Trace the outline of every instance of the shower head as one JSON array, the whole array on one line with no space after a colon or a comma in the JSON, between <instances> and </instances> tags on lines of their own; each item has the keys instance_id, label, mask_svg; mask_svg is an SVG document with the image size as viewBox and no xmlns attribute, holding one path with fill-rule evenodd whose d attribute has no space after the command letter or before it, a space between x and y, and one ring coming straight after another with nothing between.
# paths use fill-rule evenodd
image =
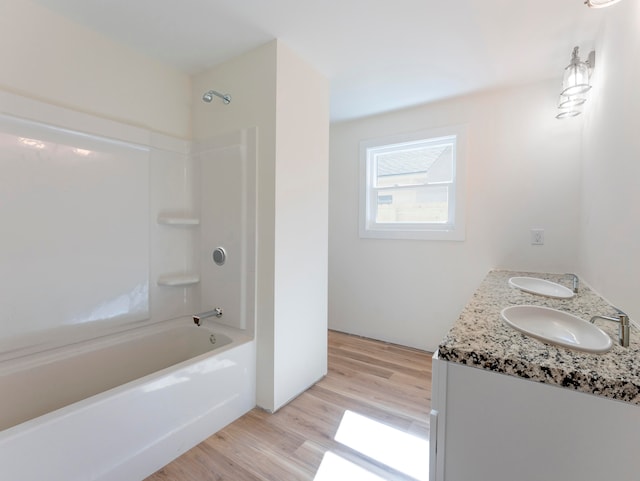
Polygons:
<instances>
[{"instance_id":1,"label":"shower head","mask_svg":"<svg viewBox=\"0 0 640 481\"><path fill-rule=\"evenodd\" d=\"M226 94L222 94L218 92L213 90L209 90L209 91L203 94L202 100L208 103L212 102L214 96L218 97L222 99L224 104L228 104L232 101L230 95Z\"/></svg>"}]
</instances>

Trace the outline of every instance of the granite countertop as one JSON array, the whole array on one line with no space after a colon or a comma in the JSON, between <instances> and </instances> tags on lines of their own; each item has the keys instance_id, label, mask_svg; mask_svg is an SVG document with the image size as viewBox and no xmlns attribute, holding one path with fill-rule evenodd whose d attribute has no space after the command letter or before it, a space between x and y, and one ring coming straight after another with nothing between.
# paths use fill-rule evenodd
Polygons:
<instances>
[{"instance_id":1,"label":"granite countertop","mask_svg":"<svg viewBox=\"0 0 640 481\"><path fill-rule=\"evenodd\" d=\"M581 282L578 293L573 299L555 299L527 293L508 285L508 278L515 276L529 276L553 281L571 288L572 280L568 275L501 271L497 270L489 273L462 312L459 318L441 343L438 350L440 359L528 379L534 381L554 385L630 403L640 405L640 333L632 324L629 348L620 347L618 340L618 325L608 321L596 321L596 325L611 336L615 346L605 354L592 354L548 344L520 333L506 324L502 319L500 313L503 308L514 305L533 305L549 307L568 312L586 320L595 315L615 316L615 309Z\"/></svg>"}]
</instances>

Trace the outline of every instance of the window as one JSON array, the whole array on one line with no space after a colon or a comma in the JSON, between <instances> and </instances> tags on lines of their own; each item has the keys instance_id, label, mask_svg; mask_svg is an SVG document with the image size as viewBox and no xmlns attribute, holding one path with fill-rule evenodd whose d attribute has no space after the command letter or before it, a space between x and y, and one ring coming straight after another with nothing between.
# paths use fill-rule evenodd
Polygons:
<instances>
[{"instance_id":1,"label":"window","mask_svg":"<svg viewBox=\"0 0 640 481\"><path fill-rule=\"evenodd\" d=\"M360 207L360 236L370 238L453 240L464 240L464 190L465 130L460 126L361 142L360 150L360 174L361 178Z\"/></svg>"}]
</instances>

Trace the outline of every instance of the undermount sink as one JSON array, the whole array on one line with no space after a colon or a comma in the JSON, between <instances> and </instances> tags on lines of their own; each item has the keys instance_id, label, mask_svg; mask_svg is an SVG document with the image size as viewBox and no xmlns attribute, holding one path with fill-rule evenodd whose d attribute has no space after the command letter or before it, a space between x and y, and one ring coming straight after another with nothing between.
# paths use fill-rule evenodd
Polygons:
<instances>
[{"instance_id":1,"label":"undermount sink","mask_svg":"<svg viewBox=\"0 0 640 481\"><path fill-rule=\"evenodd\" d=\"M596 326L587 321L566 312L539 306L520 305L504 308L501 312L501 316L506 323L515 329L527 335L549 343L591 353L604 353L611 349L613 344L610 336Z\"/></svg>"},{"instance_id":2,"label":"undermount sink","mask_svg":"<svg viewBox=\"0 0 640 481\"><path fill-rule=\"evenodd\" d=\"M574 293L571 289L556 283L543 279L528 277L511 277L508 282L512 286L529 293L536 294L548 297L566 299L574 297Z\"/></svg>"}]
</instances>

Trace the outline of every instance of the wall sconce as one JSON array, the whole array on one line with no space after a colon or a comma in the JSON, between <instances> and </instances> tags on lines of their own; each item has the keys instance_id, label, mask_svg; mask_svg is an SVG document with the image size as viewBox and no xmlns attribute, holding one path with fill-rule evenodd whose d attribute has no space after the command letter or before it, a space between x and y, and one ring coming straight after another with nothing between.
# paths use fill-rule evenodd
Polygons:
<instances>
[{"instance_id":1,"label":"wall sconce","mask_svg":"<svg viewBox=\"0 0 640 481\"><path fill-rule=\"evenodd\" d=\"M600 8L607 7L619 2L621 0L587 0L584 2L588 7L593 8Z\"/></svg>"},{"instance_id":2,"label":"wall sconce","mask_svg":"<svg viewBox=\"0 0 640 481\"><path fill-rule=\"evenodd\" d=\"M582 112L576 108L585 103L587 99L586 94L591 88L589 80L595 63L595 51L590 52L587 60L582 62L578 54L579 49L577 46L573 49L570 63L565 69L561 94L558 107L562 111L555 117L559 119L577 116Z\"/></svg>"}]
</instances>

